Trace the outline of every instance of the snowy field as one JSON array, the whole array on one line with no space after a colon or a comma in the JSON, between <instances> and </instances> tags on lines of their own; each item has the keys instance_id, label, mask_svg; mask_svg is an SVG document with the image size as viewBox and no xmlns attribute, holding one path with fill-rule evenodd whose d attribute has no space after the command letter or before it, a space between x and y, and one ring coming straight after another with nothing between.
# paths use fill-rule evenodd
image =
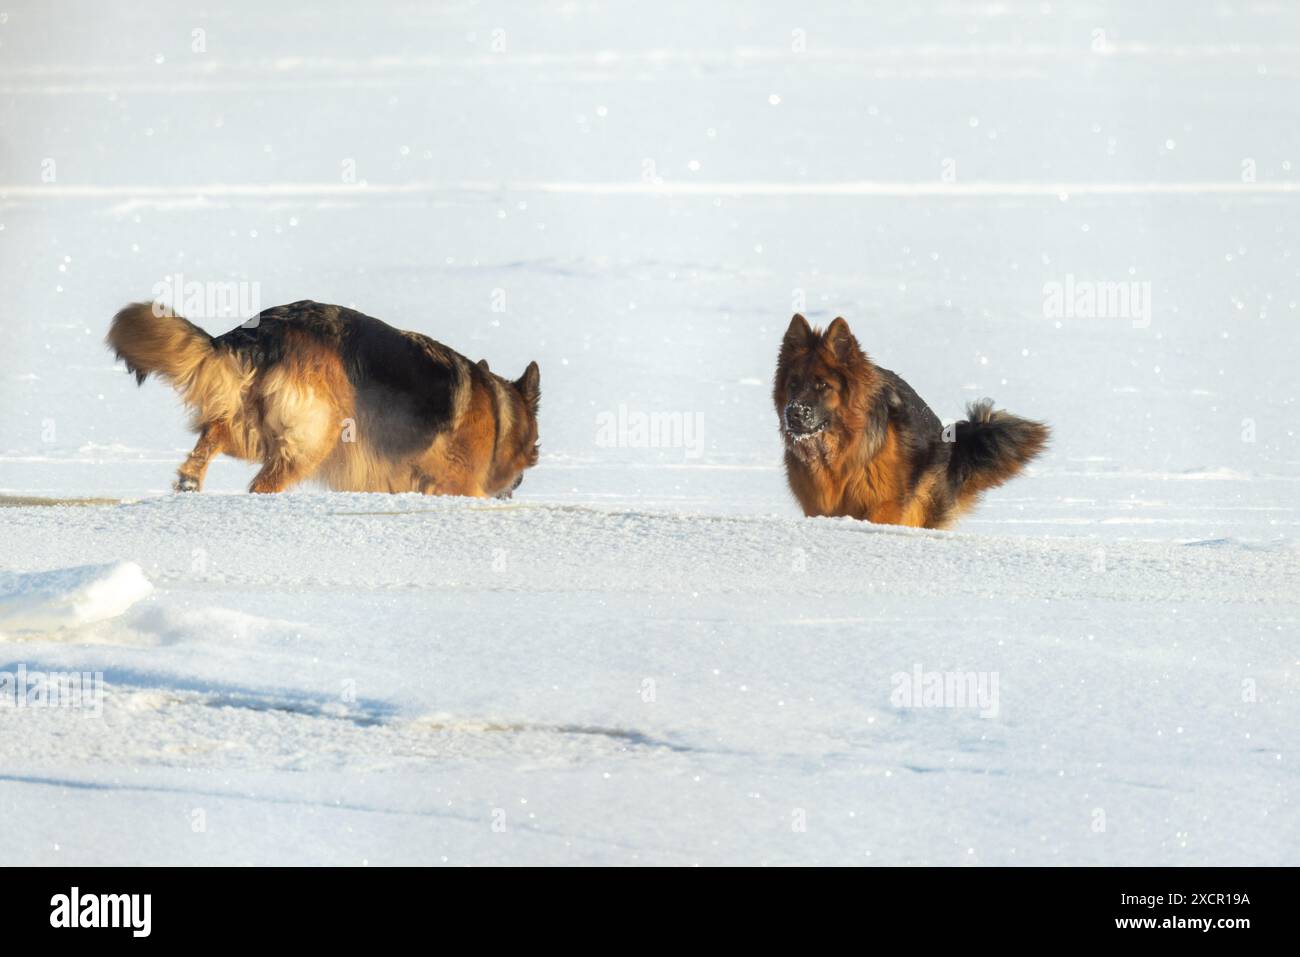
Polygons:
<instances>
[{"instance_id":1,"label":"snowy field","mask_svg":"<svg viewBox=\"0 0 1300 957\"><path fill-rule=\"evenodd\" d=\"M1296 427L1300 329L1300 7L1271 2L511 3L282 4L17 0L0 13L0 801L7 864L1300 864L1300 457ZM254 467L222 459L197 497L168 491L192 439L173 393L153 380L139 389L101 344L110 316L169 277L254 291L262 307L308 298L356 307L516 375L534 358L542 368L541 460L510 503L298 491L272 498L243 494ZM842 313L876 361L902 374L947 422L978 396L1054 426L1051 451L951 533L802 518L786 490L769 383L781 335L796 306L821 325ZM15 706L20 678L51 672L103 673L77 707ZM1053 307L1052 290L1101 288L1131 292L1123 309ZM981 701L926 697L932 675L970 675ZM634 425L663 414L683 428L647 439ZM245 316L191 315L215 334Z\"/></svg>"}]
</instances>

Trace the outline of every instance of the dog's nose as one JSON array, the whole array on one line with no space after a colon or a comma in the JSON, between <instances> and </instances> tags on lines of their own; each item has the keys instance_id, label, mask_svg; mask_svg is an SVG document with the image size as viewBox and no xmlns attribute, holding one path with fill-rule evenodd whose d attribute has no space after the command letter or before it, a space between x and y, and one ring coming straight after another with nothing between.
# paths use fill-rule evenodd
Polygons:
<instances>
[{"instance_id":1,"label":"dog's nose","mask_svg":"<svg viewBox=\"0 0 1300 957\"><path fill-rule=\"evenodd\" d=\"M806 430L811 427L814 417L812 408L800 403L792 402L785 408L785 417L787 427L794 430Z\"/></svg>"}]
</instances>

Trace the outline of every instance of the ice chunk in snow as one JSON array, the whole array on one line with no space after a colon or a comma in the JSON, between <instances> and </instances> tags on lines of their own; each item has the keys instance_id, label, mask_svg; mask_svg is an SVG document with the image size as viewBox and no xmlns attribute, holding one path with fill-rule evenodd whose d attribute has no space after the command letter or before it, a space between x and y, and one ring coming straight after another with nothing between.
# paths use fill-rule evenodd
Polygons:
<instances>
[{"instance_id":1,"label":"ice chunk in snow","mask_svg":"<svg viewBox=\"0 0 1300 957\"><path fill-rule=\"evenodd\" d=\"M153 587L137 563L127 561L101 565L76 566L35 573L0 573L0 639L76 627L116 617L153 591Z\"/></svg>"}]
</instances>

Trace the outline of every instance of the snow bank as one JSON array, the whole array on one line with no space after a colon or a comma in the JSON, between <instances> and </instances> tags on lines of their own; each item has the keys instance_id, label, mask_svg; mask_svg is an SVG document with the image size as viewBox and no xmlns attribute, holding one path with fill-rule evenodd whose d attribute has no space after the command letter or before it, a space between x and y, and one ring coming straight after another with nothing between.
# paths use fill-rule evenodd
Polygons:
<instances>
[{"instance_id":1,"label":"snow bank","mask_svg":"<svg viewBox=\"0 0 1300 957\"><path fill-rule=\"evenodd\" d=\"M0 573L0 640L31 637L90 624L117 617L154 590L138 563L123 561L108 564L67 567L36 573Z\"/></svg>"}]
</instances>

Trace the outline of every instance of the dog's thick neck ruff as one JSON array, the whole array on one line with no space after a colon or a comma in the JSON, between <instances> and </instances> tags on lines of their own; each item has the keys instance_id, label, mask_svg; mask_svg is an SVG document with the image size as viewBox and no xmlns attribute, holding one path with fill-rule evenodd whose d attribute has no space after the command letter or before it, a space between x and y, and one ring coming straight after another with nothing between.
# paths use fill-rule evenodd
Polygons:
<instances>
[{"instance_id":1,"label":"dog's thick neck ruff","mask_svg":"<svg viewBox=\"0 0 1300 957\"><path fill-rule=\"evenodd\" d=\"M815 468L829 466L842 444L835 434L835 425L829 422L814 431L801 433L785 428L781 429L787 453L797 461L810 468Z\"/></svg>"}]
</instances>

